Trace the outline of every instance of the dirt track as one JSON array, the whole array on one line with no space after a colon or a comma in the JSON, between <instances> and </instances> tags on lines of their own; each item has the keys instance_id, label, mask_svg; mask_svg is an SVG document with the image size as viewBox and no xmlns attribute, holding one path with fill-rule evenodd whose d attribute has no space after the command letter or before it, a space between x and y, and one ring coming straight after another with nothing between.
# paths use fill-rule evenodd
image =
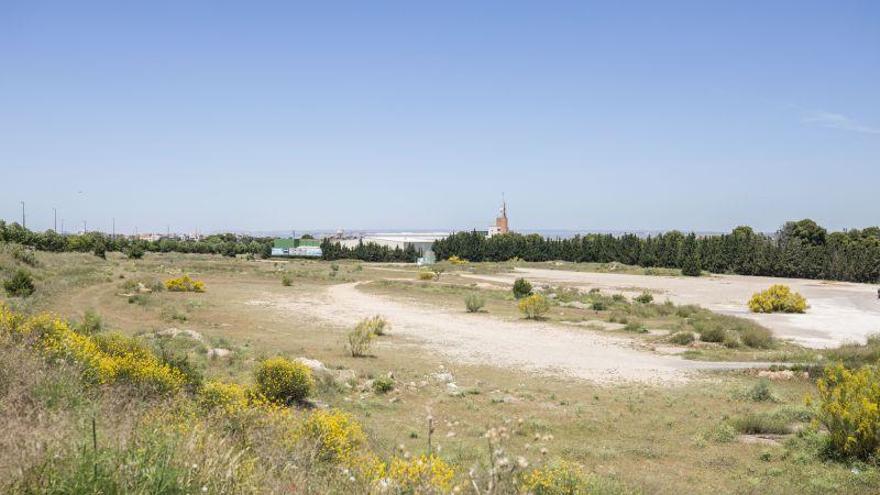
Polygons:
<instances>
[{"instance_id":1,"label":"dirt track","mask_svg":"<svg viewBox=\"0 0 880 495\"><path fill-rule=\"evenodd\" d=\"M820 348L835 346L848 341L864 342L866 336L880 331L880 301L877 297L877 285L810 280L728 275L715 275L696 278L581 272L547 269L517 268L515 272L496 275L464 275L471 278L508 284L518 277L527 277L534 285L551 284L564 284L586 289L597 287L606 292L625 292L632 295L646 289L655 294L655 299L661 301L667 298L678 304L698 304L716 312L751 318L772 330L777 336L795 341L806 346ZM810 305L806 314L754 314L747 311L746 302L753 293L767 288L773 284L785 284L806 297Z\"/></svg>"},{"instance_id":2,"label":"dirt track","mask_svg":"<svg viewBox=\"0 0 880 495\"><path fill-rule=\"evenodd\" d=\"M620 382L673 383L685 381L694 371L710 369L733 369L756 366L756 363L717 363L689 361L673 356L662 356L631 348L627 339L602 335L582 330L572 330L541 322L499 320L487 314L468 314L435 307L395 301L387 297L368 294L357 289L355 283L331 286L326 292L307 299L271 296L249 304L263 305L300 314L304 313L343 326L350 326L362 318L380 313L391 321L393 335L410 338L456 362L496 366L585 379L601 383Z\"/></svg>"}]
</instances>

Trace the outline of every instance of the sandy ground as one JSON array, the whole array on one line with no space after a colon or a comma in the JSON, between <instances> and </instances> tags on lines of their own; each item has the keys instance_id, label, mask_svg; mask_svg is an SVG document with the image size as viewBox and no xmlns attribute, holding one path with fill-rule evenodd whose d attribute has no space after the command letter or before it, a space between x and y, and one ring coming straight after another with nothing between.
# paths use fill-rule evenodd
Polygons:
<instances>
[{"instance_id":1,"label":"sandy ground","mask_svg":"<svg viewBox=\"0 0 880 495\"><path fill-rule=\"evenodd\" d=\"M249 304L265 306L300 315L305 314L342 326L351 326L364 317L381 314L391 322L393 336L411 339L455 362L513 368L533 372L585 379L598 383L631 382L666 384L687 381L697 370L734 369L761 366L761 363L720 363L687 361L675 356L658 355L632 348L628 339L602 335L588 331L567 329L553 324L530 321L504 321L487 314L470 314L414 303L396 301L388 297L364 293L356 288L356 284L333 285L323 293L305 299L266 294L265 299L250 301Z\"/></svg>"},{"instance_id":2,"label":"sandy ground","mask_svg":"<svg viewBox=\"0 0 880 495\"><path fill-rule=\"evenodd\" d=\"M525 277L537 286L544 284L564 284L585 289L597 287L606 292L623 292L634 294L646 289L655 294L655 300L663 301L667 298L678 304L697 304L716 312L750 318L769 328L779 337L792 340L803 345L816 348L832 347L845 342L864 342L867 335L880 332L880 301L877 297L877 285L812 280L726 275L715 275L696 278L581 272L547 269L517 268L514 273L494 275L464 275L471 278L508 284L518 277ZM773 284L785 284L806 297L810 306L806 314L755 314L748 311L746 303L752 294L765 289Z\"/></svg>"}]
</instances>

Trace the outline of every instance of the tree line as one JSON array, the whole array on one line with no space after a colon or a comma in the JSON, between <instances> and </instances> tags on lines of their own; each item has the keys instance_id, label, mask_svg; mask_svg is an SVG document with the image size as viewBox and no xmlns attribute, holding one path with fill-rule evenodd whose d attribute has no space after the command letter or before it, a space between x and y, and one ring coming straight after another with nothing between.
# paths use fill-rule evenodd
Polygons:
<instances>
[{"instance_id":1,"label":"tree line","mask_svg":"<svg viewBox=\"0 0 880 495\"><path fill-rule=\"evenodd\" d=\"M361 239L356 246L352 248L345 246L338 242L334 242L327 238L321 242L322 259L326 260L355 259L370 262L407 262L411 263L416 262L422 254L409 243L403 250L399 247L392 248L370 242L364 243Z\"/></svg>"},{"instance_id":2,"label":"tree line","mask_svg":"<svg viewBox=\"0 0 880 495\"><path fill-rule=\"evenodd\" d=\"M737 227L728 234L698 236L675 231L642 237L632 234L590 234L567 239L545 238L536 234L524 235L512 233L489 237L476 232L459 232L434 243L433 250L439 260L455 255L471 261L506 261L517 257L526 261L616 262L645 267L681 268L687 274L698 274L702 270L718 273L835 280L874 283L880 282L880 226L830 233L810 219L796 222L788 222L773 235L758 233L748 226Z\"/></svg>"},{"instance_id":3,"label":"tree line","mask_svg":"<svg viewBox=\"0 0 880 495\"><path fill-rule=\"evenodd\" d=\"M152 241L130 238L123 236L113 236L99 232L89 232L82 234L70 234L62 235L52 230L41 232L35 232L25 228L17 223L8 224L0 219L0 242L11 242L29 246L41 251L62 252L100 252L109 251L132 252L174 252L185 253L218 254L231 257L242 254L260 255L265 258L271 257L272 237L256 237L229 233L209 235L199 240L185 240L168 238Z\"/></svg>"}]
</instances>

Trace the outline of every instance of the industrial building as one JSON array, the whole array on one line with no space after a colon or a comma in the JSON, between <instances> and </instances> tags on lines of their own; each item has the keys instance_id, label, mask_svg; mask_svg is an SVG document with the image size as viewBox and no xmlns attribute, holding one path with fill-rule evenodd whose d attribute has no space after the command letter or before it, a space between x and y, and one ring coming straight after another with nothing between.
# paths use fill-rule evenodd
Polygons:
<instances>
[{"instance_id":1,"label":"industrial building","mask_svg":"<svg viewBox=\"0 0 880 495\"><path fill-rule=\"evenodd\" d=\"M358 238L341 239L339 242L343 247L354 248L361 242L365 244L372 243L392 249L396 248L405 249L410 245L422 254L419 262L422 264L435 262L435 258L432 248L435 240L442 239L450 234L443 232L421 233L414 233L404 232L402 233L379 233L366 235Z\"/></svg>"},{"instance_id":2,"label":"industrial building","mask_svg":"<svg viewBox=\"0 0 880 495\"><path fill-rule=\"evenodd\" d=\"M271 252L272 256L305 257L322 257L321 241L314 239L300 239L275 239Z\"/></svg>"}]
</instances>

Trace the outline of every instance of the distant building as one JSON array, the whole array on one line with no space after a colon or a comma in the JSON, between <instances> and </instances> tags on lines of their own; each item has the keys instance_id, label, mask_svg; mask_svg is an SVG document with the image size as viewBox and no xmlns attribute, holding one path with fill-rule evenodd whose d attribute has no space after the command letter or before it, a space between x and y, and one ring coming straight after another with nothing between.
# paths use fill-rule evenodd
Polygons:
<instances>
[{"instance_id":1,"label":"distant building","mask_svg":"<svg viewBox=\"0 0 880 495\"><path fill-rule=\"evenodd\" d=\"M495 221L495 225L489 228L488 233L488 237L501 234L505 234L509 232L508 220L506 206L506 201L502 198L502 205L500 209L499 214Z\"/></svg>"},{"instance_id":2,"label":"distant building","mask_svg":"<svg viewBox=\"0 0 880 495\"><path fill-rule=\"evenodd\" d=\"M361 242L365 244L372 243L392 249L396 248L405 249L410 246L421 253L420 264L429 264L435 262L435 256L432 249L434 241L446 238L449 234L444 232L422 233L404 233L379 233L367 235L357 238L343 239L339 241L343 247L354 248Z\"/></svg>"},{"instance_id":3,"label":"distant building","mask_svg":"<svg viewBox=\"0 0 880 495\"><path fill-rule=\"evenodd\" d=\"M322 257L322 251L320 246L321 241L314 239L301 239L275 239L271 252L272 256L291 257Z\"/></svg>"}]
</instances>

